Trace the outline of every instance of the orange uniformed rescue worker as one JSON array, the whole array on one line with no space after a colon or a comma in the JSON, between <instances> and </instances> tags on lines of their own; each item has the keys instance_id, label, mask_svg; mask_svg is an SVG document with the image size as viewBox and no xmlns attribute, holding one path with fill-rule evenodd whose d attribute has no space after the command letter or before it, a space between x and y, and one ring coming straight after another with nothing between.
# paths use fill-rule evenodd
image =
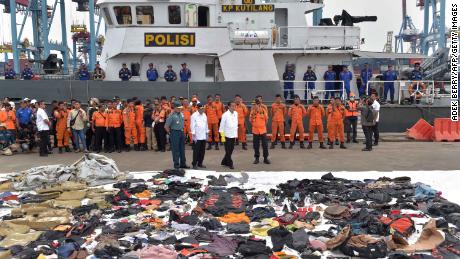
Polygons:
<instances>
[{"instance_id":1,"label":"orange uniformed rescue worker","mask_svg":"<svg viewBox=\"0 0 460 259\"><path fill-rule=\"evenodd\" d=\"M300 132L299 133L299 136L300 148L304 149L305 148L304 143L304 132L303 119L306 115L306 110L304 106L300 103L300 98L297 94L294 97L294 105L293 105L289 108L288 115L291 119L290 138L290 144L289 149L292 149L295 143L295 139L296 131Z\"/></svg>"},{"instance_id":2,"label":"orange uniformed rescue worker","mask_svg":"<svg viewBox=\"0 0 460 259\"><path fill-rule=\"evenodd\" d=\"M183 109L182 111L184 116L184 133L186 141L188 140L191 145L193 143L192 136L191 127L190 129L191 123L191 116L192 114L190 105L188 99L184 98L182 101Z\"/></svg>"},{"instance_id":3,"label":"orange uniformed rescue worker","mask_svg":"<svg viewBox=\"0 0 460 259\"><path fill-rule=\"evenodd\" d=\"M95 134L95 145L94 150L98 153L100 153L102 149L102 144L104 138L104 144L105 150L108 151L108 146L106 134L107 116L105 109L103 105L99 105L98 110L93 113L92 118L92 129Z\"/></svg>"},{"instance_id":4,"label":"orange uniformed rescue worker","mask_svg":"<svg viewBox=\"0 0 460 259\"><path fill-rule=\"evenodd\" d=\"M284 126L286 111L287 109L285 104L283 102L282 104L281 95L277 94L275 98L275 102L273 103L271 108L272 116L271 115L272 123L272 128L271 145L270 149L274 149L274 148L276 144L277 138L278 131L280 135L280 139L282 147L284 150L286 148L285 143L285 124Z\"/></svg>"},{"instance_id":5,"label":"orange uniformed rescue worker","mask_svg":"<svg viewBox=\"0 0 460 259\"><path fill-rule=\"evenodd\" d=\"M355 100L355 95L352 91L350 94L349 100L347 100L345 107L346 111L345 112L345 130L347 133L347 143L349 143L353 140L353 143L358 143L357 138L357 132L358 110L358 101ZM351 135L352 132L352 137Z\"/></svg>"},{"instance_id":6,"label":"orange uniformed rescue worker","mask_svg":"<svg viewBox=\"0 0 460 259\"><path fill-rule=\"evenodd\" d=\"M307 113L308 118L309 116L309 144L307 148L307 149L311 149L315 131L316 129L318 136L318 140L320 143L320 147L321 149L325 149L324 143L323 132L323 124L322 119L325 115L325 111L323 106L320 103L318 96L314 96L313 99L313 104L308 106Z\"/></svg>"},{"instance_id":7,"label":"orange uniformed rescue worker","mask_svg":"<svg viewBox=\"0 0 460 259\"><path fill-rule=\"evenodd\" d=\"M209 132L208 139L208 145L207 150L211 149L213 144L215 144L215 150L219 150L218 141L219 143L219 114L218 107L214 104L212 95L208 95L207 98L207 104L203 107L205 107L204 110L206 114L207 118Z\"/></svg>"},{"instance_id":8,"label":"orange uniformed rescue worker","mask_svg":"<svg viewBox=\"0 0 460 259\"><path fill-rule=\"evenodd\" d=\"M236 95L235 98L235 102L236 106L235 111L237 112L238 116L238 141L242 143L242 149L247 151L246 124L245 126L246 120L245 122L246 118L247 117L249 112L240 95Z\"/></svg>"},{"instance_id":9,"label":"orange uniformed rescue worker","mask_svg":"<svg viewBox=\"0 0 460 259\"><path fill-rule=\"evenodd\" d=\"M136 100L135 105L136 119L135 117L136 122L136 126L138 141L138 148L141 152L146 150L146 143L145 145L146 139L146 131L144 125L144 107L141 101L140 100Z\"/></svg>"},{"instance_id":10,"label":"orange uniformed rescue worker","mask_svg":"<svg viewBox=\"0 0 460 259\"><path fill-rule=\"evenodd\" d=\"M106 128L108 135L109 139L109 143L108 152L110 153L115 151L116 149L118 153L121 153L122 147L122 130L121 126L123 120L122 111L117 109L115 102L109 102L109 105L107 113Z\"/></svg>"},{"instance_id":11,"label":"orange uniformed rescue worker","mask_svg":"<svg viewBox=\"0 0 460 259\"><path fill-rule=\"evenodd\" d=\"M69 145L70 139L70 129L67 128L67 121L69 112L67 108L65 103L61 101L61 102L58 103L58 107L54 112L54 117L56 120L56 129L57 145L59 149L59 153L63 153L63 149L64 147L66 152L71 152Z\"/></svg>"},{"instance_id":12,"label":"orange uniformed rescue worker","mask_svg":"<svg viewBox=\"0 0 460 259\"><path fill-rule=\"evenodd\" d=\"M268 150L268 146L266 132L267 134L267 129L266 125L268 120L268 112L266 108L262 107L260 99L255 99L255 103L251 109L250 117L250 121L252 126L253 142L254 154L254 164L258 164L260 155L260 143L262 144L264 163L266 164L270 164L270 161L268 159L269 154Z\"/></svg>"},{"instance_id":13,"label":"orange uniformed rescue worker","mask_svg":"<svg viewBox=\"0 0 460 259\"><path fill-rule=\"evenodd\" d=\"M128 107L124 109L123 114L123 119L125 135L125 143L127 147L127 151L129 152L130 150L131 140L134 144L135 150L139 150L138 145L138 141L136 125L136 114L135 110L134 101L132 100L128 100Z\"/></svg>"},{"instance_id":14,"label":"orange uniformed rescue worker","mask_svg":"<svg viewBox=\"0 0 460 259\"><path fill-rule=\"evenodd\" d=\"M333 149L334 145L334 141L338 138L340 141L340 148L345 149L344 140L344 124L343 122L345 114L345 108L342 104L340 97L335 97L335 100L329 104L327 110L328 120L327 125L328 129L329 149Z\"/></svg>"}]
</instances>

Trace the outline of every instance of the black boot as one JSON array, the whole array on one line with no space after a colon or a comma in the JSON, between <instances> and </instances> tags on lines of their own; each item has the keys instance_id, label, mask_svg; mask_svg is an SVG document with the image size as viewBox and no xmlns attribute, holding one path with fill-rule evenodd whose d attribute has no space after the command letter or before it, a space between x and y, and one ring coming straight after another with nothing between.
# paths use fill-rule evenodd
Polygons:
<instances>
[{"instance_id":1,"label":"black boot","mask_svg":"<svg viewBox=\"0 0 460 259\"><path fill-rule=\"evenodd\" d=\"M325 147L323 142L320 142L320 149L326 149L326 147Z\"/></svg>"},{"instance_id":2,"label":"black boot","mask_svg":"<svg viewBox=\"0 0 460 259\"><path fill-rule=\"evenodd\" d=\"M139 144L136 144L134 147L135 152L136 151L140 151Z\"/></svg>"},{"instance_id":3,"label":"black boot","mask_svg":"<svg viewBox=\"0 0 460 259\"><path fill-rule=\"evenodd\" d=\"M215 150L219 150L219 145L217 141L215 144Z\"/></svg>"},{"instance_id":4,"label":"black boot","mask_svg":"<svg viewBox=\"0 0 460 259\"><path fill-rule=\"evenodd\" d=\"M247 150L247 143L242 143L242 148L243 150Z\"/></svg>"},{"instance_id":5,"label":"black boot","mask_svg":"<svg viewBox=\"0 0 460 259\"><path fill-rule=\"evenodd\" d=\"M307 149L312 149L312 142L309 142L308 147L307 145Z\"/></svg>"},{"instance_id":6,"label":"black boot","mask_svg":"<svg viewBox=\"0 0 460 259\"><path fill-rule=\"evenodd\" d=\"M130 152L131 150L131 148L129 144L126 148L126 152Z\"/></svg>"},{"instance_id":7,"label":"black boot","mask_svg":"<svg viewBox=\"0 0 460 259\"><path fill-rule=\"evenodd\" d=\"M140 144L140 151L145 151L146 149L146 145L144 144Z\"/></svg>"},{"instance_id":8,"label":"black boot","mask_svg":"<svg viewBox=\"0 0 460 259\"><path fill-rule=\"evenodd\" d=\"M275 142L272 142L270 148L270 149L274 149L275 147Z\"/></svg>"},{"instance_id":9,"label":"black boot","mask_svg":"<svg viewBox=\"0 0 460 259\"><path fill-rule=\"evenodd\" d=\"M271 162L268 158L264 158L264 159L263 163L266 164L271 164Z\"/></svg>"},{"instance_id":10,"label":"black boot","mask_svg":"<svg viewBox=\"0 0 460 259\"><path fill-rule=\"evenodd\" d=\"M286 149L285 142L281 142L282 148L282 149Z\"/></svg>"},{"instance_id":11,"label":"black boot","mask_svg":"<svg viewBox=\"0 0 460 259\"><path fill-rule=\"evenodd\" d=\"M71 150L69 146L65 146L65 152L69 153L70 151L71 153Z\"/></svg>"},{"instance_id":12,"label":"black boot","mask_svg":"<svg viewBox=\"0 0 460 259\"><path fill-rule=\"evenodd\" d=\"M255 158L254 162L252 163L255 164L259 164L259 158Z\"/></svg>"},{"instance_id":13,"label":"black boot","mask_svg":"<svg viewBox=\"0 0 460 259\"><path fill-rule=\"evenodd\" d=\"M304 142L302 141L300 141L300 147L301 149L305 149Z\"/></svg>"},{"instance_id":14,"label":"black boot","mask_svg":"<svg viewBox=\"0 0 460 259\"><path fill-rule=\"evenodd\" d=\"M356 138L351 141L354 143L359 143L356 139Z\"/></svg>"},{"instance_id":15,"label":"black boot","mask_svg":"<svg viewBox=\"0 0 460 259\"><path fill-rule=\"evenodd\" d=\"M292 149L294 145L294 142L290 142L289 149Z\"/></svg>"},{"instance_id":16,"label":"black boot","mask_svg":"<svg viewBox=\"0 0 460 259\"><path fill-rule=\"evenodd\" d=\"M206 150L211 150L212 148L212 143L210 142L208 142L208 146Z\"/></svg>"},{"instance_id":17,"label":"black boot","mask_svg":"<svg viewBox=\"0 0 460 259\"><path fill-rule=\"evenodd\" d=\"M334 147L334 143L332 142L330 142L329 147L329 149L333 149Z\"/></svg>"},{"instance_id":18,"label":"black boot","mask_svg":"<svg viewBox=\"0 0 460 259\"><path fill-rule=\"evenodd\" d=\"M62 154L63 152L63 151L62 147L59 147L59 154Z\"/></svg>"},{"instance_id":19,"label":"black boot","mask_svg":"<svg viewBox=\"0 0 460 259\"><path fill-rule=\"evenodd\" d=\"M345 147L344 142L341 142L340 145L341 150L342 149L346 149L346 145Z\"/></svg>"}]
</instances>

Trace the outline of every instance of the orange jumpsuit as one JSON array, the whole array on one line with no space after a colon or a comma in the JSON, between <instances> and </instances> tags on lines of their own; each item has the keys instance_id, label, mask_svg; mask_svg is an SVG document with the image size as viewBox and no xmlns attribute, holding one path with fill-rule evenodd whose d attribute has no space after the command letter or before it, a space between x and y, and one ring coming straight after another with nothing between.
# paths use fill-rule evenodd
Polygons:
<instances>
[{"instance_id":1,"label":"orange jumpsuit","mask_svg":"<svg viewBox=\"0 0 460 259\"><path fill-rule=\"evenodd\" d=\"M251 109L250 120L252 127L252 133L258 135L266 134L267 132L266 124L268 119L268 114L265 108L261 107L261 108L258 112L254 109L255 108Z\"/></svg>"},{"instance_id":2,"label":"orange jumpsuit","mask_svg":"<svg viewBox=\"0 0 460 259\"><path fill-rule=\"evenodd\" d=\"M218 116L219 122L222 116L225 111L225 108L222 102L218 101L214 101L213 103L217 108L217 109Z\"/></svg>"},{"instance_id":3,"label":"orange jumpsuit","mask_svg":"<svg viewBox=\"0 0 460 259\"><path fill-rule=\"evenodd\" d=\"M238 115L238 140L242 143L246 143L247 141L246 136L246 132L245 119L248 114L248 109L245 104L241 103L236 105L236 109L235 109ZM208 120L209 122L209 117Z\"/></svg>"},{"instance_id":4,"label":"orange jumpsuit","mask_svg":"<svg viewBox=\"0 0 460 259\"><path fill-rule=\"evenodd\" d=\"M288 115L291 119L290 140L290 142L294 142L295 139L296 129L299 133L299 141L302 142L304 141L304 132L303 119L306 115L306 110L304 106L300 104L295 106L295 104L291 106L289 110Z\"/></svg>"},{"instance_id":5,"label":"orange jumpsuit","mask_svg":"<svg viewBox=\"0 0 460 259\"><path fill-rule=\"evenodd\" d=\"M138 143L138 138L136 126L136 114L135 109L126 108L123 112L123 117L125 136L125 144L130 146L131 142L131 137L132 139L134 144L137 145Z\"/></svg>"},{"instance_id":6,"label":"orange jumpsuit","mask_svg":"<svg viewBox=\"0 0 460 259\"><path fill-rule=\"evenodd\" d=\"M0 123L3 123L7 125L5 125L7 130L16 130L16 116L15 111L12 110L8 111L4 110L6 111L0 111Z\"/></svg>"},{"instance_id":7,"label":"orange jumpsuit","mask_svg":"<svg viewBox=\"0 0 460 259\"><path fill-rule=\"evenodd\" d=\"M334 111L333 108L333 104L329 104L327 109L328 119L327 128L328 126L328 137L330 142L334 142L337 137L341 143L344 142L344 125L343 121L345 113L345 108L342 104L337 108L334 107Z\"/></svg>"},{"instance_id":8,"label":"orange jumpsuit","mask_svg":"<svg viewBox=\"0 0 460 259\"><path fill-rule=\"evenodd\" d=\"M323 126L322 119L325 115L325 111L323 106L319 105L315 107L314 105L309 105L307 111L307 115L309 118L309 143L313 142L314 135L315 129L317 130L318 138L319 142L322 143L324 142L323 133Z\"/></svg>"},{"instance_id":9,"label":"orange jumpsuit","mask_svg":"<svg viewBox=\"0 0 460 259\"><path fill-rule=\"evenodd\" d=\"M189 106L184 106L183 110L184 120L184 133L186 140L188 136L188 138L190 143L192 143L192 135L190 125L191 127L191 110Z\"/></svg>"},{"instance_id":10,"label":"orange jumpsuit","mask_svg":"<svg viewBox=\"0 0 460 259\"><path fill-rule=\"evenodd\" d=\"M213 103L209 104L209 103L205 105L205 111L207 118L208 124L208 128L210 133L208 137L208 142L213 142L218 143L219 141L219 114L218 107Z\"/></svg>"},{"instance_id":11,"label":"orange jumpsuit","mask_svg":"<svg viewBox=\"0 0 460 259\"><path fill-rule=\"evenodd\" d=\"M143 120L144 112L144 108L142 104L141 105L137 105L135 108L136 115L135 117L136 123L136 127L138 139L138 143L140 144L144 144L146 140L146 131L144 125L144 118Z\"/></svg>"},{"instance_id":12,"label":"orange jumpsuit","mask_svg":"<svg viewBox=\"0 0 460 259\"><path fill-rule=\"evenodd\" d=\"M67 120L69 112L68 110L60 111L62 110L56 110L54 113L54 117L56 118L57 122L56 121L56 126L57 146L61 148L63 147L67 147L69 146L70 136L70 130L67 129Z\"/></svg>"},{"instance_id":13,"label":"orange jumpsuit","mask_svg":"<svg viewBox=\"0 0 460 259\"><path fill-rule=\"evenodd\" d=\"M280 138L281 142L285 142L285 137L284 126L286 110L286 105L282 103L278 104L279 103L273 103L272 106L272 131L271 142L275 142L279 130Z\"/></svg>"}]
</instances>

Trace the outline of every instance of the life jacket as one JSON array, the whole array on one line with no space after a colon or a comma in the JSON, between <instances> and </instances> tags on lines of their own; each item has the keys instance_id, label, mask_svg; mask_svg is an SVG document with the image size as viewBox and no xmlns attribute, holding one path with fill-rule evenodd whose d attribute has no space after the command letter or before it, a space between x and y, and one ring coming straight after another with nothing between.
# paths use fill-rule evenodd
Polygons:
<instances>
[{"instance_id":1,"label":"life jacket","mask_svg":"<svg viewBox=\"0 0 460 259\"><path fill-rule=\"evenodd\" d=\"M358 103L356 101L350 102L352 101L347 101L346 104L347 104L345 112L345 117L356 117L358 116L358 112L357 107ZM349 111L352 110L354 111Z\"/></svg>"}]
</instances>

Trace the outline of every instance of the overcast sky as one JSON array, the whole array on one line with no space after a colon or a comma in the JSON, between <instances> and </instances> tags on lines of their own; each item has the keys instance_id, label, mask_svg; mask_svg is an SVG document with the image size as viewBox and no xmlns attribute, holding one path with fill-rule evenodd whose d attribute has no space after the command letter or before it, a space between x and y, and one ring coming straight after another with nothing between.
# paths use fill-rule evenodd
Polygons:
<instances>
[{"instance_id":1,"label":"overcast sky","mask_svg":"<svg viewBox=\"0 0 460 259\"><path fill-rule=\"evenodd\" d=\"M382 51L386 38L387 31L393 31L397 35L401 25L402 15L401 0L324 0L325 4L323 17L332 17L337 14L340 14L343 9L347 10L350 14L356 16L372 15L378 16L378 22L369 22L358 24L361 28L361 37L365 39L365 43L362 47L363 50ZM73 22L84 23L88 25L88 13L76 13L76 4L70 1L66 1L67 15L66 15L68 31L70 31L70 26ZM412 18L415 25L419 30L423 30L423 11L416 7L416 0L407 0L408 13ZM3 14L3 9L0 12L0 42L11 42L10 23L10 18L8 14ZM58 11L49 37L57 40L61 34ZM446 26L451 27L451 19L450 10L452 3L456 0L446 0ZM24 31L23 38L28 37L31 41L32 37L30 18L28 18L28 22ZM17 19L19 24L22 20L22 15L18 15ZM71 34L68 32L69 41L69 46L71 43L70 39ZM3 55L1 55L0 60L3 60ZM101 26L101 32L105 31ZM49 5L52 1L48 0Z\"/></svg>"}]
</instances>

